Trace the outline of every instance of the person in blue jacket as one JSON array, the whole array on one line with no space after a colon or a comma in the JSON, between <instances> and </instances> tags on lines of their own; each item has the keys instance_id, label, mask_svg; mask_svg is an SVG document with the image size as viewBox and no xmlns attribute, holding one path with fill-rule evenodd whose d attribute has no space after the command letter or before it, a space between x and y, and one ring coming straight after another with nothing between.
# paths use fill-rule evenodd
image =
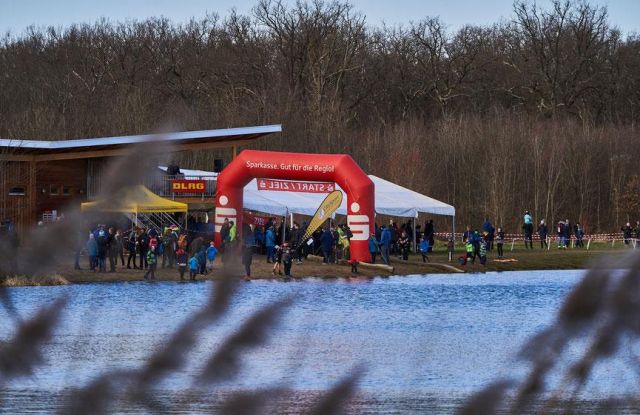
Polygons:
<instances>
[{"instance_id":1,"label":"person in blue jacket","mask_svg":"<svg viewBox=\"0 0 640 415\"><path fill-rule=\"evenodd\" d=\"M206 275L207 273L206 267L207 255L206 249L204 245L200 247L200 248L196 255L196 257L198 261L198 270L201 275Z\"/></svg>"},{"instance_id":2,"label":"person in blue jacket","mask_svg":"<svg viewBox=\"0 0 640 415\"><path fill-rule=\"evenodd\" d=\"M271 263L271 262L275 261L275 248L276 242L275 244L276 237L275 232L273 226L270 226L267 230L265 236L265 244L267 256L267 263Z\"/></svg>"},{"instance_id":3,"label":"person in blue jacket","mask_svg":"<svg viewBox=\"0 0 640 415\"><path fill-rule=\"evenodd\" d=\"M429 241L427 238L423 238L420 243L419 248L420 252L422 256L423 262L430 262L428 256L429 248L430 246Z\"/></svg>"},{"instance_id":4,"label":"person in blue jacket","mask_svg":"<svg viewBox=\"0 0 640 415\"><path fill-rule=\"evenodd\" d=\"M389 253L391 242L391 233L387 226L383 224L382 228L380 242L381 252L381 256L385 264L389 265L390 261L389 260Z\"/></svg>"},{"instance_id":5,"label":"person in blue jacket","mask_svg":"<svg viewBox=\"0 0 640 415\"><path fill-rule=\"evenodd\" d=\"M206 267L207 271L211 271L213 270L216 257L218 250L215 246L214 241L211 241L209 246L206 250L206 260L207 264Z\"/></svg>"},{"instance_id":6,"label":"person in blue jacket","mask_svg":"<svg viewBox=\"0 0 640 415\"><path fill-rule=\"evenodd\" d=\"M98 247L97 242L93 233L89 233L89 238L86 244L86 250L89 257L89 262L90 270L94 272L96 271L98 252Z\"/></svg>"},{"instance_id":7,"label":"person in blue jacket","mask_svg":"<svg viewBox=\"0 0 640 415\"><path fill-rule=\"evenodd\" d=\"M196 279L196 275L198 271L199 263L199 262L195 254L189 259L190 280L194 281Z\"/></svg>"},{"instance_id":8,"label":"person in blue jacket","mask_svg":"<svg viewBox=\"0 0 640 415\"><path fill-rule=\"evenodd\" d=\"M368 241L368 245L372 263L375 263L376 258L378 253L379 253L379 243L377 239L376 238L375 233L371 233L370 237Z\"/></svg>"},{"instance_id":9,"label":"person in blue jacket","mask_svg":"<svg viewBox=\"0 0 640 415\"><path fill-rule=\"evenodd\" d=\"M495 229L488 218L485 218L485 220L482 226L482 230L484 235L485 235L485 240L487 244L487 249L488 251L492 251L495 234Z\"/></svg>"},{"instance_id":10,"label":"person in blue jacket","mask_svg":"<svg viewBox=\"0 0 640 415\"><path fill-rule=\"evenodd\" d=\"M334 239L332 234L329 228L325 227L320 238L321 246L324 258L323 261L324 264L329 263L331 258L332 250L334 243Z\"/></svg>"},{"instance_id":11,"label":"person in blue jacket","mask_svg":"<svg viewBox=\"0 0 640 415\"><path fill-rule=\"evenodd\" d=\"M263 232L262 227L258 226L256 226L254 233L255 243L256 249L256 253L262 253L262 249L264 245L264 236Z\"/></svg>"}]
</instances>

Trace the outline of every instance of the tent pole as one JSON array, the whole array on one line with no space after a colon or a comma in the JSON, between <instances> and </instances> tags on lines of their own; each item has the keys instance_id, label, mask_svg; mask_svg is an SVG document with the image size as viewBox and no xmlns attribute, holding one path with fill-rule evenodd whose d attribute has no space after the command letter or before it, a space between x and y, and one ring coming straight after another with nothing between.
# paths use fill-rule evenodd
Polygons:
<instances>
[{"instance_id":1,"label":"tent pole","mask_svg":"<svg viewBox=\"0 0 640 415\"><path fill-rule=\"evenodd\" d=\"M288 213L289 214L288 208L286 208L285 214L283 218L282 236L282 240L281 242L283 245L286 240L287 219L287 217Z\"/></svg>"},{"instance_id":2,"label":"tent pole","mask_svg":"<svg viewBox=\"0 0 640 415\"><path fill-rule=\"evenodd\" d=\"M417 253L417 245L416 226L416 220L415 216L412 220L412 225L413 233L412 237L413 243L413 250L414 254Z\"/></svg>"},{"instance_id":3,"label":"tent pole","mask_svg":"<svg viewBox=\"0 0 640 415\"><path fill-rule=\"evenodd\" d=\"M455 249L455 216L456 215L452 216L452 237L454 249Z\"/></svg>"}]
</instances>

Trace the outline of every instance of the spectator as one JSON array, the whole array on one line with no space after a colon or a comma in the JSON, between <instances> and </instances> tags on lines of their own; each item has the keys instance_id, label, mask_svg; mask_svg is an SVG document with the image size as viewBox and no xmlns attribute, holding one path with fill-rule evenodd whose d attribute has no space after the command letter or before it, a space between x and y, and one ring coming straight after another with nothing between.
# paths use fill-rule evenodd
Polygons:
<instances>
[{"instance_id":1,"label":"spectator","mask_svg":"<svg viewBox=\"0 0 640 415\"><path fill-rule=\"evenodd\" d=\"M285 242L281 251L282 252L281 257L281 261L284 267L284 274L285 278L291 277L291 269L293 261L293 255L290 248L289 244Z\"/></svg>"},{"instance_id":2,"label":"spectator","mask_svg":"<svg viewBox=\"0 0 640 415\"><path fill-rule=\"evenodd\" d=\"M339 258L340 258L342 253L339 244L338 245L340 235L338 231L340 229L333 226L331 228L331 235L333 239L333 243L332 250L333 250L332 259L333 262L337 263Z\"/></svg>"},{"instance_id":3,"label":"spectator","mask_svg":"<svg viewBox=\"0 0 640 415\"><path fill-rule=\"evenodd\" d=\"M525 248L533 249L532 241L533 229L533 219L529 211L525 211L523 227L524 235Z\"/></svg>"},{"instance_id":4,"label":"spectator","mask_svg":"<svg viewBox=\"0 0 640 415\"><path fill-rule=\"evenodd\" d=\"M98 268L98 272L106 272L106 258L108 250L108 235L103 226L101 224L97 232L97 236L96 240L98 248L97 258Z\"/></svg>"},{"instance_id":5,"label":"spectator","mask_svg":"<svg viewBox=\"0 0 640 415\"><path fill-rule=\"evenodd\" d=\"M466 257L464 261L465 265L470 259L474 264L475 262L474 247L471 238L468 238L465 243Z\"/></svg>"},{"instance_id":6,"label":"spectator","mask_svg":"<svg viewBox=\"0 0 640 415\"><path fill-rule=\"evenodd\" d=\"M206 251L207 249L203 244L197 252L196 257L198 261L198 272L202 275L206 275L207 273L206 262L207 264L207 255Z\"/></svg>"},{"instance_id":7,"label":"spectator","mask_svg":"<svg viewBox=\"0 0 640 415\"><path fill-rule=\"evenodd\" d=\"M422 238L422 241L421 241L419 246L420 252L422 256L423 262L429 262L428 254L429 252L429 242L426 238Z\"/></svg>"},{"instance_id":8,"label":"spectator","mask_svg":"<svg viewBox=\"0 0 640 415\"><path fill-rule=\"evenodd\" d=\"M375 262L377 255L379 251L379 243L377 239L376 238L375 233L371 233L370 237L368 241L368 245L372 263L375 264Z\"/></svg>"},{"instance_id":9,"label":"spectator","mask_svg":"<svg viewBox=\"0 0 640 415\"><path fill-rule=\"evenodd\" d=\"M196 256L196 252L189 260L190 279L191 281L195 281L198 270L199 264L198 260Z\"/></svg>"},{"instance_id":10,"label":"spectator","mask_svg":"<svg viewBox=\"0 0 640 415\"><path fill-rule=\"evenodd\" d=\"M107 254L109 259L110 271L111 273L116 272L116 268L118 253L118 249L117 242L115 239L115 230L112 226L108 229L107 242Z\"/></svg>"},{"instance_id":11,"label":"spectator","mask_svg":"<svg viewBox=\"0 0 640 415\"><path fill-rule=\"evenodd\" d=\"M150 238L143 226L140 230L138 237L139 246L140 260L140 268L145 269L148 267L147 254L149 250L149 242Z\"/></svg>"},{"instance_id":12,"label":"spectator","mask_svg":"<svg viewBox=\"0 0 640 415\"><path fill-rule=\"evenodd\" d=\"M86 244L86 248L87 254L89 258L89 267L92 272L96 272L96 268L98 259L98 246L93 233L89 233L89 239Z\"/></svg>"},{"instance_id":13,"label":"spectator","mask_svg":"<svg viewBox=\"0 0 640 415\"><path fill-rule=\"evenodd\" d=\"M485 239L487 244L487 249L488 251L492 251L495 234L495 229L491 223L488 217L486 217L484 222L482 226L483 234L485 235Z\"/></svg>"},{"instance_id":14,"label":"spectator","mask_svg":"<svg viewBox=\"0 0 640 415\"><path fill-rule=\"evenodd\" d=\"M503 247L505 240L505 233L502 228L503 227L499 227L497 231L496 245L497 245L498 258L503 258Z\"/></svg>"},{"instance_id":15,"label":"spectator","mask_svg":"<svg viewBox=\"0 0 640 415\"><path fill-rule=\"evenodd\" d=\"M473 235L472 233L471 241L473 248L473 261L471 262L475 263L475 259L479 256L480 248L481 237L478 231L474 229Z\"/></svg>"},{"instance_id":16,"label":"spectator","mask_svg":"<svg viewBox=\"0 0 640 415\"><path fill-rule=\"evenodd\" d=\"M425 225L424 237L429 243L429 252L430 254L433 250L434 245L435 241L435 230L433 222L433 220L429 219Z\"/></svg>"},{"instance_id":17,"label":"spectator","mask_svg":"<svg viewBox=\"0 0 640 415\"><path fill-rule=\"evenodd\" d=\"M187 251L187 250L189 243L189 239L185 231L186 230L181 230L178 236L177 245L177 246L185 251Z\"/></svg>"},{"instance_id":18,"label":"spectator","mask_svg":"<svg viewBox=\"0 0 640 415\"><path fill-rule=\"evenodd\" d=\"M333 245L333 236L329 228L325 227L320 237L320 242L321 248L323 255L323 264L328 264L331 260L332 251Z\"/></svg>"},{"instance_id":19,"label":"spectator","mask_svg":"<svg viewBox=\"0 0 640 415\"><path fill-rule=\"evenodd\" d=\"M571 243L572 228L568 219L566 219L563 229L564 233L564 236L565 246L567 246Z\"/></svg>"},{"instance_id":20,"label":"spectator","mask_svg":"<svg viewBox=\"0 0 640 415\"><path fill-rule=\"evenodd\" d=\"M301 227L297 222L293 222L293 226L290 233L291 241L291 245L292 251L296 256L297 263L300 264L302 263L302 247L303 249L302 243L303 243L302 239L304 235L304 231L302 231Z\"/></svg>"},{"instance_id":21,"label":"spectator","mask_svg":"<svg viewBox=\"0 0 640 415\"><path fill-rule=\"evenodd\" d=\"M148 245L149 249L153 248L157 255L161 254L158 250L160 243L157 232L153 227L149 232Z\"/></svg>"},{"instance_id":22,"label":"spectator","mask_svg":"<svg viewBox=\"0 0 640 415\"><path fill-rule=\"evenodd\" d=\"M390 221L390 225L388 229L390 233L391 243L390 241L391 253L394 254L398 254L398 247L397 243L399 236L398 230L397 228L397 224L392 221Z\"/></svg>"},{"instance_id":23,"label":"spectator","mask_svg":"<svg viewBox=\"0 0 640 415\"><path fill-rule=\"evenodd\" d=\"M468 226L467 224L465 232L463 234L463 243L465 243L471 238L473 233L469 224Z\"/></svg>"},{"instance_id":24,"label":"spectator","mask_svg":"<svg viewBox=\"0 0 640 415\"><path fill-rule=\"evenodd\" d=\"M230 224L229 231L229 236L228 238L230 243L234 244L237 238L237 228L234 222L233 221L229 221L229 226Z\"/></svg>"},{"instance_id":25,"label":"spectator","mask_svg":"<svg viewBox=\"0 0 640 415\"><path fill-rule=\"evenodd\" d=\"M209 271L213 271L215 261L218 251L216 247L215 246L214 241L211 241L209 246L206 251L206 269Z\"/></svg>"},{"instance_id":26,"label":"spectator","mask_svg":"<svg viewBox=\"0 0 640 415\"><path fill-rule=\"evenodd\" d=\"M624 244L628 246L630 243L632 236L632 229L629 222L627 222L626 225L621 228L621 230L623 233Z\"/></svg>"},{"instance_id":27,"label":"spectator","mask_svg":"<svg viewBox=\"0 0 640 415\"><path fill-rule=\"evenodd\" d=\"M402 231L401 235L398 241L398 245L400 250L401 256L404 261L408 261L408 257L410 242L408 237L406 231Z\"/></svg>"},{"instance_id":28,"label":"spectator","mask_svg":"<svg viewBox=\"0 0 640 415\"><path fill-rule=\"evenodd\" d=\"M579 222L577 222L574 228L574 232L576 239L576 247L580 247L580 248L584 247L583 241L584 235L584 230L582 226L581 226Z\"/></svg>"},{"instance_id":29,"label":"spectator","mask_svg":"<svg viewBox=\"0 0 640 415\"><path fill-rule=\"evenodd\" d=\"M448 261L451 262L452 262L455 250L455 245L454 236L450 237L447 244L448 256Z\"/></svg>"},{"instance_id":30,"label":"spectator","mask_svg":"<svg viewBox=\"0 0 640 415\"><path fill-rule=\"evenodd\" d=\"M147 252L146 258L148 266L148 270L145 272L144 277L145 280L150 279L155 279L155 271L157 263L156 249L155 247L151 247Z\"/></svg>"},{"instance_id":31,"label":"spectator","mask_svg":"<svg viewBox=\"0 0 640 415\"><path fill-rule=\"evenodd\" d=\"M252 241L247 241L245 238L245 243L243 244L242 259L242 264L244 265L245 273L245 278L250 280L251 276L251 269L253 253L254 245Z\"/></svg>"},{"instance_id":32,"label":"spectator","mask_svg":"<svg viewBox=\"0 0 640 415\"><path fill-rule=\"evenodd\" d=\"M537 232L539 236L540 240L540 245L541 249L548 248L547 237L548 239L548 229L545 223L545 219L542 219L538 227Z\"/></svg>"},{"instance_id":33,"label":"spectator","mask_svg":"<svg viewBox=\"0 0 640 415\"><path fill-rule=\"evenodd\" d=\"M350 256L350 241L349 237L350 229L347 233L347 228L344 224L338 228L339 239L338 243L341 248L341 255L344 260L349 260Z\"/></svg>"},{"instance_id":34,"label":"spectator","mask_svg":"<svg viewBox=\"0 0 640 415\"><path fill-rule=\"evenodd\" d=\"M226 249L226 245L229 240L229 236L230 226L228 218L225 218L220 230L221 245L220 248L221 252L224 253Z\"/></svg>"},{"instance_id":35,"label":"spectator","mask_svg":"<svg viewBox=\"0 0 640 415\"><path fill-rule=\"evenodd\" d=\"M267 263L271 263L271 262L275 261L275 243L276 237L275 232L273 226L271 226L266 230L265 241L267 259Z\"/></svg>"},{"instance_id":36,"label":"spectator","mask_svg":"<svg viewBox=\"0 0 640 415\"><path fill-rule=\"evenodd\" d=\"M281 266L283 254L283 246L280 246L276 245L275 250L275 258L274 265L272 269L272 273L274 276L277 275L282 275Z\"/></svg>"},{"instance_id":37,"label":"spectator","mask_svg":"<svg viewBox=\"0 0 640 415\"><path fill-rule=\"evenodd\" d=\"M183 279L184 281L184 274L186 269L187 263L187 255L185 251L181 248L176 249L176 261L181 282Z\"/></svg>"},{"instance_id":38,"label":"spectator","mask_svg":"<svg viewBox=\"0 0 640 415\"><path fill-rule=\"evenodd\" d=\"M381 256L385 264L388 265L390 264L389 254L390 254L391 237L391 233L389 229L384 225L382 227L380 242L381 252Z\"/></svg>"},{"instance_id":39,"label":"spectator","mask_svg":"<svg viewBox=\"0 0 640 415\"><path fill-rule=\"evenodd\" d=\"M263 228L260 226L256 226L254 233L254 237L256 246L256 253L260 254L264 254L263 248L264 246L264 235Z\"/></svg>"},{"instance_id":40,"label":"spectator","mask_svg":"<svg viewBox=\"0 0 640 415\"><path fill-rule=\"evenodd\" d=\"M308 238L304 239L304 237L308 230L308 225L306 221L303 221L303 222L300 229L300 243L302 244L301 248L299 252L299 262L300 264L302 258L306 259L308 255L309 251L309 246L311 246L307 243L309 239Z\"/></svg>"},{"instance_id":41,"label":"spectator","mask_svg":"<svg viewBox=\"0 0 640 415\"><path fill-rule=\"evenodd\" d=\"M167 171L167 175L174 176L179 175L180 173L180 169L178 165L175 161L171 161L167 168L166 173Z\"/></svg>"},{"instance_id":42,"label":"spectator","mask_svg":"<svg viewBox=\"0 0 640 415\"><path fill-rule=\"evenodd\" d=\"M162 238L163 251L162 262L162 268L168 267L173 268L175 257L175 253L177 248L177 244L178 236L175 230L171 228L167 228Z\"/></svg>"},{"instance_id":43,"label":"spectator","mask_svg":"<svg viewBox=\"0 0 640 415\"><path fill-rule=\"evenodd\" d=\"M487 252L488 244L485 236L480 237L478 253L481 265L486 265L487 259Z\"/></svg>"},{"instance_id":44,"label":"spectator","mask_svg":"<svg viewBox=\"0 0 640 415\"><path fill-rule=\"evenodd\" d=\"M564 229L565 225L563 221L562 220L558 222L557 230L558 244L558 248L561 249L566 249L565 237L565 233Z\"/></svg>"},{"instance_id":45,"label":"spectator","mask_svg":"<svg viewBox=\"0 0 640 415\"><path fill-rule=\"evenodd\" d=\"M115 261L117 264L117 259L119 258L121 262L121 266L124 268L125 264L124 255L124 238L121 230L119 229L118 228L114 237L116 246L116 256Z\"/></svg>"},{"instance_id":46,"label":"spectator","mask_svg":"<svg viewBox=\"0 0 640 415\"><path fill-rule=\"evenodd\" d=\"M139 248L138 237L137 233L138 229L132 230L129 236L127 245L128 253L129 253L127 263L127 269L131 269L131 263L133 259L133 269L137 268L136 263L136 254ZM142 259L140 262L142 263Z\"/></svg>"}]
</instances>

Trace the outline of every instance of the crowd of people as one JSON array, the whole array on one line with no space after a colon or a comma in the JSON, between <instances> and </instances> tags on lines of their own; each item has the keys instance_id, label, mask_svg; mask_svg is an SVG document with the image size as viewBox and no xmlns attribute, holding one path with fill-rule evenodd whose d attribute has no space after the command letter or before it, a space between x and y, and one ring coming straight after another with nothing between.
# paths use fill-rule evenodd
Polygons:
<instances>
[{"instance_id":1,"label":"crowd of people","mask_svg":"<svg viewBox=\"0 0 640 415\"><path fill-rule=\"evenodd\" d=\"M636 246L635 245L640 239L640 221L636 221L635 227L631 226L630 222L627 222L621 229L623 236L623 241L626 246L632 246L630 245Z\"/></svg>"},{"instance_id":2,"label":"crowd of people","mask_svg":"<svg viewBox=\"0 0 640 415\"><path fill-rule=\"evenodd\" d=\"M226 258L239 258L244 266L245 277L251 278L251 267L254 255L264 255L267 263L272 263L272 275L291 277L292 264L301 262L311 254L321 256L324 264L346 261L352 263L353 269L357 273L357 264L350 260L350 247L353 233L347 224L330 222L307 236L307 221L295 222L286 227L284 218L269 218L264 227L245 223L241 233L233 221L225 220L220 229L221 244L217 248L213 240L213 234L194 232L188 233L174 225L168 226L161 230L139 226L125 230L101 224L92 229L83 245L76 252L75 268L81 271L80 256L82 251L86 252L89 270L98 273L117 272L117 268L143 270L143 279L154 280L158 268L176 268L180 279L184 280L188 268L190 280L195 280L198 275L205 275L213 270L218 253L223 263ZM368 243L372 264L379 260L388 265L394 255L400 260L407 261L415 239L423 261L427 263L435 241L434 221L428 220L422 232L419 225L414 230L409 222L401 224L391 221L386 225L376 226L371 234Z\"/></svg>"},{"instance_id":3,"label":"crowd of people","mask_svg":"<svg viewBox=\"0 0 640 415\"><path fill-rule=\"evenodd\" d=\"M99 223L90 233L84 246L76 251L75 269L81 270L80 257L82 248L87 253L89 270L96 273L117 272L118 262L122 268L144 270L144 279L154 280L159 262L162 268L172 268L176 266L181 280L184 280L187 267L189 268L189 278L194 281L199 273L204 275L211 269L218 251L213 241L207 246L202 237L195 238L192 242L184 230L180 230L174 225L165 227L160 234L155 228L135 227L125 232Z\"/></svg>"},{"instance_id":4,"label":"crowd of people","mask_svg":"<svg viewBox=\"0 0 640 415\"><path fill-rule=\"evenodd\" d=\"M117 272L117 268L142 270L144 279L155 280L157 268L176 268L180 279L184 281L186 272L190 280L212 272L217 258L238 258L243 264L246 278L251 278L251 267L254 255L264 255L266 262L272 264L271 275L291 277L292 263L300 263L311 254L320 256L324 264L349 261L357 273L357 265L350 260L350 249L353 233L346 223L329 222L309 235L307 233L307 222L294 222L287 227L285 219L272 217L262 226L245 223L241 233L233 221L225 220L220 230L221 244L218 248L213 241L213 233L188 232L173 225L160 229L137 227L126 230L99 224L90 232L86 241L76 252L75 268L81 270L80 259L81 251L85 251L88 258L88 270L98 273ZM435 243L435 232L433 220L426 221L423 228L410 222L400 224L390 219L389 224L376 225L367 242L372 263L381 262L388 266L396 255L398 260L407 261L414 245L423 262L428 262ZM585 229L578 221L574 224L567 220L560 220L552 230L542 218L535 228L532 213L527 211L523 214L522 227L525 249L534 249L534 238L542 249L548 249L554 235L559 249L570 247L584 248ZM495 228L488 217L478 229L467 226L462 238L465 254L458 259L461 265L478 262L485 266L489 252L497 251L496 259L504 259L504 245L507 241L507 235L502 227ZM640 238L640 220L634 227L628 222L621 229L625 245L634 245ZM8 240L8 235L17 235L13 226L3 223L0 227L4 240ZM449 262L454 259L455 242L451 237L446 242Z\"/></svg>"},{"instance_id":5,"label":"crowd of people","mask_svg":"<svg viewBox=\"0 0 640 415\"><path fill-rule=\"evenodd\" d=\"M523 216L522 229L525 249L534 249L533 239L537 236L541 249L549 249L549 244L554 231L556 237L558 249L565 249L571 245L571 241L575 240L574 247L579 248L584 247L584 240L585 232L583 226L578 222L572 224L568 219L558 221L556 228L550 231L544 219L541 219L535 231L533 217L530 211L526 211ZM506 234L502 227L495 228L488 217L484 222L480 230L473 230L469 224L463 234L463 241L465 245L466 255L460 262L466 264L468 260L474 263L477 257L482 265L486 263L486 253L494 250L494 243L497 250L497 258L501 260L504 256L504 245L506 241ZM629 244L634 234L640 238L640 220L634 230L628 222L622 229L625 243Z\"/></svg>"}]
</instances>

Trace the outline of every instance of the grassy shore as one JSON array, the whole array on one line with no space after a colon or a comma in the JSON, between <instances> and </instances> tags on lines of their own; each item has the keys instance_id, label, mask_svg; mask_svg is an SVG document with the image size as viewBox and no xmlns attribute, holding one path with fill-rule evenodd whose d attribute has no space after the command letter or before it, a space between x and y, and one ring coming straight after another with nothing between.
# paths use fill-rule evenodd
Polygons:
<instances>
[{"instance_id":1,"label":"grassy shore","mask_svg":"<svg viewBox=\"0 0 640 415\"><path fill-rule=\"evenodd\" d=\"M36 286L45 286L66 285L70 283L66 278L58 274L51 274L53 275L35 276L17 275L8 277L1 282L0 281L0 286L7 287Z\"/></svg>"},{"instance_id":2,"label":"grassy shore","mask_svg":"<svg viewBox=\"0 0 640 415\"><path fill-rule=\"evenodd\" d=\"M431 262L424 264L420 255L411 255L408 261L402 261L396 256L392 257L393 272L376 269L367 269L360 267L358 275L354 275L348 265L329 264L325 265L315 260L308 260L300 264L294 264L292 268L292 276L299 278L314 277L326 279L341 278L368 278L376 276L407 275L456 272L450 265L465 273L498 271L576 269L588 268L592 261L603 256L619 256L629 251L621 245L613 248L609 245L601 244L592 245L591 249L573 249L559 250L553 246L550 250L533 249L527 250L520 244L511 251L511 244L505 246L505 258L512 262L496 262L497 254L495 250L489 253L487 265L483 266L478 263L462 266L458 265L458 257L463 255L462 250L457 251L452 262L448 261L447 254L443 248L438 248L430 257ZM85 258L82 262L83 270L74 270L71 265L59 267L55 273L59 278L51 278L52 284L59 283L63 280L72 283L97 282L122 282L143 280L143 271L125 268L119 265L115 273L94 273L87 270ZM267 264L264 256L255 255L252 267L252 279L264 279L279 278L272 274L272 264ZM157 281L179 281L177 269L163 269L159 267L156 273ZM10 285L47 285L47 278L8 280ZM215 279L222 274L222 264L217 263L213 272L205 276L198 275L198 279ZM244 272L241 266L236 266L233 272L239 276L243 276Z\"/></svg>"}]
</instances>

